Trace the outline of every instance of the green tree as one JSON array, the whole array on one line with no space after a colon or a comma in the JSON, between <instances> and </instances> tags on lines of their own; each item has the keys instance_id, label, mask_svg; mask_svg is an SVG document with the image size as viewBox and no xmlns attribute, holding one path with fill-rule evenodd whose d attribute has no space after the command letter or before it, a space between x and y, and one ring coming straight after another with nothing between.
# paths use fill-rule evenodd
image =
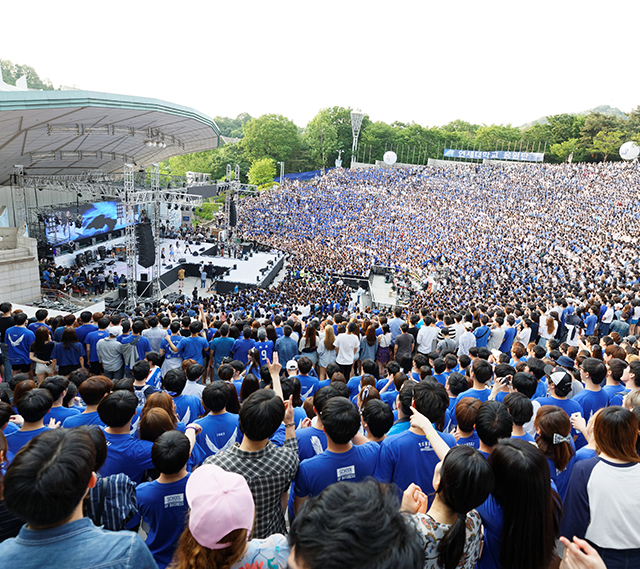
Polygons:
<instances>
[{"instance_id":1,"label":"green tree","mask_svg":"<svg viewBox=\"0 0 640 569\"><path fill-rule=\"evenodd\" d=\"M569 156L576 153L580 146L580 140L577 138L571 138L567 140L559 143L553 144L550 148L551 154L558 158L559 162L563 162L568 159ZM577 158L575 155L574 158L577 162Z\"/></svg>"},{"instance_id":2,"label":"green tree","mask_svg":"<svg viewBox=\"0 0 640 569\"><path fill-rule=\"evenodd\" d=\"M515 148L515 143L519 143L522 139L522 132L519 128L508 125L483 125L476 130L475 141L481 149L487 151L509 147Z\"/></svg>"},{"instance_id":3,"label":"green tree","mask_svg":"<svg viewBox=\"0 0 640 569\"><path fill-rule=\"evenodd\" d=\"M337 132L332 120L329 109L323 109L308 123L304 133L303 139L316 165L325 168L330 154L333 154L337 146Z\"/></svg>"},{"instance_id":4,"label":"green tree","mask_svg":"<svg viewBox=\"0 0 640 569\"><path fill-rule=\"evenodd\" d=\"M2 67L2 77L4 82L10 85L16 85L16 81L22 76L26 76L27 80L27 84L30 89L53 90L54 88L50 80L47 79L41 80L34 68L27 65L17 65L7 60L0 60L0 64Z\"/></svg>"},{"instance_id":5,"label":"green tree","mask_svg":"<svg viewBox=\"0 0 640 569\"><path fill-rule=\"evenodd\" d=\"M246 157L242 149L240 142L237 143L225 144L214 151L212 157L212 168L211 172L214 179L221 180L225 178L226 174L226 167L229 163L234 171L237 163L240 167L240 181L245 184L248 180L248 172L252 163Z\"/></svg>"},{"instance_id":6,"label":"green tree","mask_svg":"<svg viewBox=\"0 0 640 569\"><path fill-rule=\"evenodd\" d=\"M382 160L385 151L396 146L395 129L386 123L380 121L376 122L370 123L365 128L361 129L359 145L359 159L368 163L370 155L372 162L376 160Z\"/></svg>"},{"instance_id":7,"label":"green tree","mask_svg":"<svg viewBox=\"0 0 640 569\"><path fill-rule=\"evenodd\" d=\"M624 138L624 133L618 130L612 131L608 131L602 130L593 138L592 149L595 152L603 155L603 161L607 161L607 158L611 155L617 155Z\"/></svg>"},{"instance_id":8,"label":"green tree","mask_svg":"<svg viewBox=\"0 0 640 569\"><path fill-rule=\"evenodd\" d=\"M291 121L282 115L271 114L252 119L243 126L244 137L240 143L247 158L252 162L266 157L271 158L277 162L282 161L288 161L300 147L300 141L296 125Z\"/></svg>"},{"instance_id":9,"label":"green tree","mask_svg":"<svg viewBox=\"0 0 640 569\"><path fill-rule=\"evenodd\" d=\"M476 124L472 124L468 122L457 119L445 125L441 129L442 131L448 133L458 133L465 134L470 139L474 138L476 133L480 127L480 126Z\"/></svg>"},{"instance_id":10,"label":"green tree","mask_svg":"<svg viewBox=\"0 0 640 569\"><path fill-rule=\"evenodd\" d=\"M253 162L248 174L249 183L254 184L259 186L273 181L273 180L276 175L276 166L275 161L271 158L263 158Z\"/></svg>"},{"instance_id":11,"label":"green tree","mask_svg":"<svg viewBox=\"0 0 640 569\"><path fill-rule=\"evenodd\" d=\"M242 113L234 119L227 117L216 116L214 119L221 131L221 136L236 138L242 138L244 135L242 128L245 123L249 122L253 118L247 113Z\"/></svg>"},{"instance_id":12,"label":"green tree","mask_svg":"<svg viewBox=\"0 0 640 569\"><path fill-rule=\"evenodd\" d=\"M172 157L162 162L161 165L162 171L173 176L184 176L187 171L206 173L212 173L213 154L217 151L211 150L202 152L182 155Z\"/></svg>"},{"instance_id":13,"label":"green tree","mask_svg":"<svg viewBox=\"0 0 640 569\"><path fill-rule=\"evenodd\" d=\"M580 130L584 124L585 117L571 114L561 114L546 116L548 123L548 130L550 137L549 144L555 144L563 142L571 138L579 138L581 134Z\"/></svg>"}]
</instances>

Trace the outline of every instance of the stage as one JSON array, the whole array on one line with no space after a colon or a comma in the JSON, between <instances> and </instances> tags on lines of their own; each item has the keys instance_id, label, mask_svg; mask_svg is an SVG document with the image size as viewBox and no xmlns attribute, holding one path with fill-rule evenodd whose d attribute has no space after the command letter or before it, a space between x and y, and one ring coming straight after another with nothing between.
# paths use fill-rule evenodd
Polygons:
<instances>
[{"instance_id":1,"label":"stage","mask_svg":"<svg viewBox=\"0 0 640 569\"><path fill-rule=\"evenodd\" d=\"M236 288L268 287L283 267L285 257L280 251L266 252L249 251L249 247L243 246L244 254L236 258L219 255L218 243L203 242L199 245L189 244L190 253L185 251L185 244L184 240L168 239L161 239L160 249L164 248L165 258L161 264L160 279L160 286L163 291L177 281L179 268L184 268L186 277L200 277L200 266L211 264L217 292L222 294L232 291ZM123 236L112 240L80 249L73 252L56 256L55 261L58 266L73 267L78 255L85 256L86 251L92 251L93 262L83 264L86 271L102 269L107 276L110 271L126 276L127 266L125 259L121 252L112 257L109 252L113 250L123 251L125 238ZM137 264L138 296L149 296L153 268L144 268ZM107 254L105 258L97 260L96 252L102 247ZM176 251L172 258L169 254L170 244ZM190 294L191 290L182 290L186 295ZM207 278L207 288L212 281Z\"/></svg>"}]
</instances>

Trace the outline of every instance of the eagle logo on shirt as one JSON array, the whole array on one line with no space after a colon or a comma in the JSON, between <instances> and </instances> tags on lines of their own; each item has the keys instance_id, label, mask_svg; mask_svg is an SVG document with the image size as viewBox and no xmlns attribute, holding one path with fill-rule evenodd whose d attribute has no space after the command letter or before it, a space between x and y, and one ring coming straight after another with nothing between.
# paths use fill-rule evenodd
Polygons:
<instances>
[{"instance_id":1,"label":"eagle logo on shirt","mask_svg":"<svg viewBox=\"0 0 640 569\"><path fill-rule=\"evenodd\" d=\"M21 335L19 339L15 340L15 341L10 338L9 339L11 344L14 348L20 345L22 342L25 336L24 334L22 335Z\"/></svg>"},{"instance_id":2,"label":"eagle logo on shirt","mask_svg":"<svg viewBox=\"0 0 640 569\"><path fill-rule=\"evenodd\" d=\"M310 440L311 444L312 447L316 455L321 454L324 450L322 446L321 442L317 436L312 436Z\"/></svg>"},{"instance_id":3,"label":"eagle logo on shirt","mask_svg":"<svg viewBox=\"0 0 640 569\"><path fill-rule=\"evenodd\" d=\"M232 434L223 447L219 449L207 435L205 437L205 443L209 449L214 454L222 453L229 449L234 443L237 437L237 433L238 429L236 428Z\"/></svg>"},{"instance_id":4,"label":"eagle logo on shirt","mask_svg":"<svg viewBox=\"0 0 640 569\"><path fill-rule=\"evenodd\" d=\"M313 386L311 386L306 392L302 394L302 399L306 399L306 398L310 397L313 389Z\"/></svg>"},{"instance_id":5,"label":"eagle logo on shirt","mask_svg":"<svg viewBox=\"0 0 640 569\"><path fill-rule=\"evenodd\" d=\"M182 419L182 422L186 424L188 424L190 419L191 411L190 407L187 407L187 409Z\"/></svg>"}]
</instances>

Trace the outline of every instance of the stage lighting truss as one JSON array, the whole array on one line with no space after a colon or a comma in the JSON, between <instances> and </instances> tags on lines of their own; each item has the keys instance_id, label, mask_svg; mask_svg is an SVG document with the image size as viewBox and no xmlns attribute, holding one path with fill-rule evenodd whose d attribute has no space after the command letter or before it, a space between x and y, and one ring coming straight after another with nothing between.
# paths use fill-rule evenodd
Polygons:
<instances>
[{"instance_id":1,"label":"stage lighting truss","mask_svg":"<svg viewBox=\"0 0 640 569\"><path fill-rule=\"evenodd\" d=\"M140 129L125 126L117 125L88 126L83 124L61 125L57 125L47 124L47 134L51 135L59 133L78 136L99 135L118 137L136 137L142 139L142 143L149 148L158 148L163 149L169 146L176 146L184 150L185 146L184 142L174 136L165 133L159 129L154 128ZM104 153L107 155L111 153Z\"/></svg>"}]
</instances>

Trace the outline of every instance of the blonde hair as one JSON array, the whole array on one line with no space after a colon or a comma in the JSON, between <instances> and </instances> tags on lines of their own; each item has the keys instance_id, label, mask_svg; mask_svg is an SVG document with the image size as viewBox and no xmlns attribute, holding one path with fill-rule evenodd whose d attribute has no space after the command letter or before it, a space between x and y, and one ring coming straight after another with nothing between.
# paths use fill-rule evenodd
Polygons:
<instances>
[{"instance_id":1,"label":"blonde hair","mask_svg":"<svg viewBox=\"0 0 640 569\"><path fill-rule=\"evenodd\" d=\"M334 343L335 341L335 334L332 325L325 327L324 347L327 351L331 351L335 349Z\"/></svg>"},{"instance_id":2,"label":"blonde hair","mask_svg":"<svg viewBox=\"0 0 640 569\"><path fill-rule=\"evenodd\" d=\"M640 387L631 391L624 396L623 403L623 407L624 407L630 410L637 406L640 406Z\"/></svg>"}]
</instances>

